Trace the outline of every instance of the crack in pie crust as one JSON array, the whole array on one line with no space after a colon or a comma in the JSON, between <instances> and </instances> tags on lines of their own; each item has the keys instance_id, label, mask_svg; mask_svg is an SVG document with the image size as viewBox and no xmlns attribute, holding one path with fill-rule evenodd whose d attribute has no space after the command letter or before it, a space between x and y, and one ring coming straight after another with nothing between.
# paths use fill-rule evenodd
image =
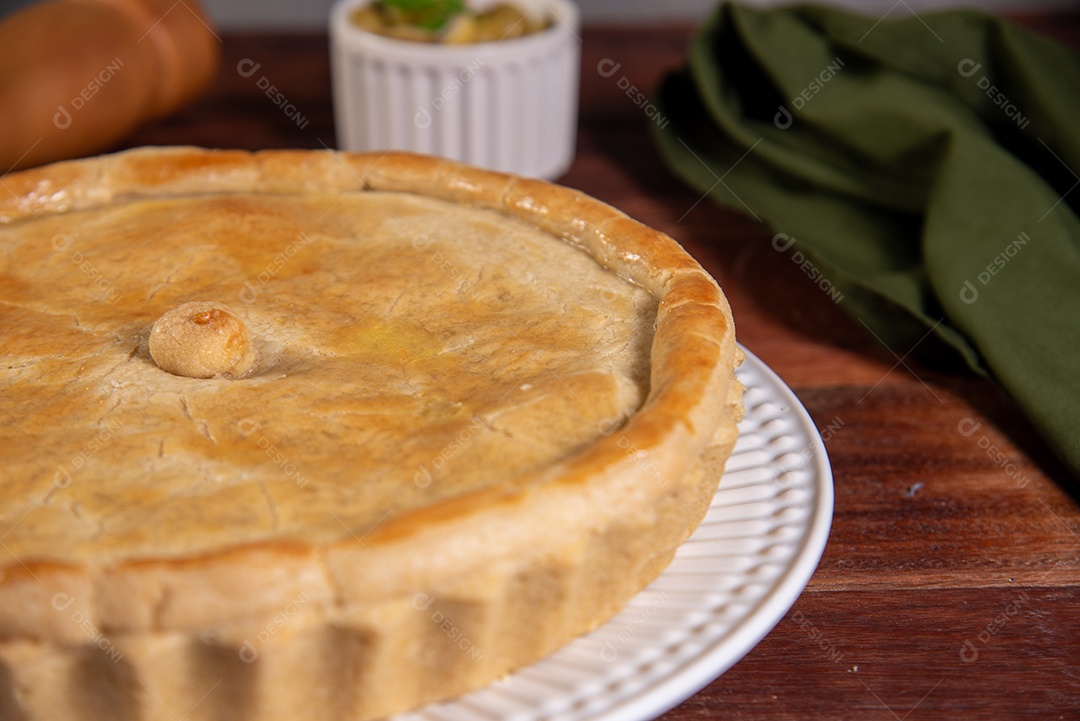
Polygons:
<instances>
[{"instance_id":1,"label":"crack in pie crust","mask_svg":"<svg viewBox=\"0 0 1080 721\"><path fill-rule=\"evenodd\" d=\"M735 439L743 401L733 370L741 359L727 302L713 280L670 238L577 191L429 157L298 151L246 152L166 148L137 150L8 175L0 205L0 541L0 719L370 719L463 693L534 661L604 622L660 573L703 516ZM242 374L195 378L168 373L150 356L150 328L164 313L191 302L222 304L244 328L255 355Z\"/></svg>"}]
</instances>

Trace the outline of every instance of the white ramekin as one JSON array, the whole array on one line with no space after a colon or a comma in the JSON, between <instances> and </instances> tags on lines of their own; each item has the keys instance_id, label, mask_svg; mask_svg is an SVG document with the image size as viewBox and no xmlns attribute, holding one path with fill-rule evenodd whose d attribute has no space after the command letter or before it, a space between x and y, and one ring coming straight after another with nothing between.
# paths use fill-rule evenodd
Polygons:
<instances>
[{"instance_id":1,"label":"white ramekin","mask_svg":"<svg viewBox=\"0 0 1080 721\"><path fill-rule=\"evenodd\" d=\"M356 151L405 150L442 156L492 169L553 180L565 172L573 160L576 131L580 54L579 12L571 0L536 0L530 12L545 8L554 21L550 28L535 34L504 41L453 46L418 43L385 37L359 29L348 19L353 10L370 0L338 0L331 10L330 27L333 91L338 144L342 149Z\"/></svg>"}]
</instances>

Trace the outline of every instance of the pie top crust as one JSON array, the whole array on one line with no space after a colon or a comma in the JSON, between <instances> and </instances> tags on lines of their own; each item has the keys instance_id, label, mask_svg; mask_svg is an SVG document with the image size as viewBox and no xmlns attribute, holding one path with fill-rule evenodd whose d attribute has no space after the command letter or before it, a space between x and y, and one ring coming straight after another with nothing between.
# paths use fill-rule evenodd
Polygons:
<instances>
[{"instance_id":1,"label":"pie top crust","mask_svg":"<svg viewBox=\"0 0 1080 721\"><path fill-rule=\"evenodd\" d=\"M7 176L0 206L0 456L6 460L0 472L0 635L60 639L80 632L49 607L61 593L100 628L115 632L205 628L263 614L302 593L316 606L367 603L437 585L461 586L474 570L542 551L545 539L595 533L622 517L653 513L656 502L719 435L732 436L741 408L733 369L739 358L728 304L714 282L673 240L574 190L407 154L367 155L283 151L250 153L185 149L143 149ZM256 360L240 377L190 378L166 372L150 358L150 328L169 309L192 301L224 303L246 327Z\"/></svg>"}]
</instances>

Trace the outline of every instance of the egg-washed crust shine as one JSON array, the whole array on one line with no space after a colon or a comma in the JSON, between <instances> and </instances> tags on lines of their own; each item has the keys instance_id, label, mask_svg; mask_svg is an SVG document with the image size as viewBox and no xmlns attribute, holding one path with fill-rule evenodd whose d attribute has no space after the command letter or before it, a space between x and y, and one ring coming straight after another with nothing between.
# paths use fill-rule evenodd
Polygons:
<instances>
[{"instance_id":1,"label":"egg-washed crust shine","mask_svg":"<svg viewBox=\"0 0 1080 721\"><path fill-rule=\"evenodd\" d=\"M387 198L397 210L453 204L520 233L544 232L585 253L648 298L656 317L640 396L631 398L630 416L605 419L584 447L534 466L495 485L479 485L356 528L345 523L331 532L256 540L232 539L216 547L164 554L141 548L138 554L75 555L72 559L0 558L0 661L14 664L41 643L85 643L86 628L71 622L74 613L128 649L124 655L138 659L140 644L157 648L200 633L236 648L298 597L305 599L292 633L324 627L390 628L418 610L417 596L464 604L487 620L458 624L488 639L484 660L416 688L370 675L364 686L387 688L348 708L361 717L389 713L472 688L543 655L606 619L665 567L675 549L698 524L733 445L742 413L741 388L733 374L740 360L729 305L713 279L670 238L577 191L418 155L282 151L248 152L153 147L5 176L5 197L0 198L0 230L32 227L63 214L94 212L122 204L207 198L208 208L223 197L281 197L285 204L315 194L363 207L364 198ZM385 657L396 663L417 663L390 649L429 633L426 617L383 644ZM515 610L528 616L538 633L511 632Z\"/></svg>"}]
</instances>

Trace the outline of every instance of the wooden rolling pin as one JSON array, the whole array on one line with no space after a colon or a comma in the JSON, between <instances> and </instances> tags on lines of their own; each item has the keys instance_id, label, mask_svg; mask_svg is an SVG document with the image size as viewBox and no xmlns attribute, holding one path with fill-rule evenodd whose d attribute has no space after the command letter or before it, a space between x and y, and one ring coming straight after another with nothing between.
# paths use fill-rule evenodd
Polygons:
<instances>
[{"instance_id":1,"label":"wooden rolling pin","mask_svg":"<svg viewBox=\"0 0 1080 721\"><path fill-rule=\"evenodd\" d=\"M196 0L49 0L18 11L0 22L0 177L7 171L104 151L146 121L167 115L197 96L214 76L220 57L220 44Z\"/></svg>"}]
</instances>

